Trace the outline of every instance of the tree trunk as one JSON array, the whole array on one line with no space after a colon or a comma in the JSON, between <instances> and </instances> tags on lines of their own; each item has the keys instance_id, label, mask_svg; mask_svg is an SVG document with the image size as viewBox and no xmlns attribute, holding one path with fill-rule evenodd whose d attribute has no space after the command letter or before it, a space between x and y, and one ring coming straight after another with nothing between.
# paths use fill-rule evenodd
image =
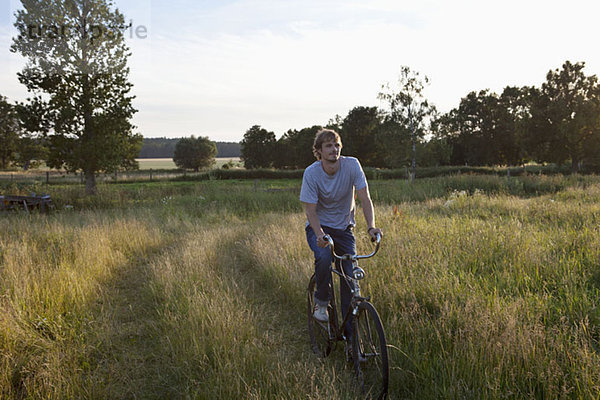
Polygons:
<instances>
[{"instance_id":1,"label":"tree trunk","mask_svg":"<svg viewBox=\"0 0 600 400\"><path fill-rule=\"evenodd\" d=\"M89 195L96 195L97 193L96 180L94 171L86 171L84 172L85 176L86 194Z\"/></svg>"},{"instance_id":2,"label":"tree trunk","mask_svg":"<svg viewBox=\"0 0 600 400\"><path fill-rule=\"evenodd\" d=\"M580 161L575 158L572 158L571 169L571 173L577 173L579 170L579 166L580 166L579 162Z\"/></svg>"}]
</instances>

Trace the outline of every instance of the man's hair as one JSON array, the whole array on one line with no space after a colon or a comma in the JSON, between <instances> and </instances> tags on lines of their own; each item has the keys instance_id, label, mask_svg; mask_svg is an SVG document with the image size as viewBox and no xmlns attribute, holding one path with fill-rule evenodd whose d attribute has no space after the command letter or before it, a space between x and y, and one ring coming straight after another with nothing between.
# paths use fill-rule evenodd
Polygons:
<instances>
[{"instance_id":1,"label":"man's hair","mask_svg":"<svg viewBox=\"0 0 600 400\"><path fill-rule=\"evenodd\" d=\"M317 160L321 159L320 155L318 151L320 151L324 142L331 141L339 141L340 145L342 143L340 135L336 131L329 129L320 129L316 134L315 139L313 145L313 153Z\"/></svg>"}]
</instances>

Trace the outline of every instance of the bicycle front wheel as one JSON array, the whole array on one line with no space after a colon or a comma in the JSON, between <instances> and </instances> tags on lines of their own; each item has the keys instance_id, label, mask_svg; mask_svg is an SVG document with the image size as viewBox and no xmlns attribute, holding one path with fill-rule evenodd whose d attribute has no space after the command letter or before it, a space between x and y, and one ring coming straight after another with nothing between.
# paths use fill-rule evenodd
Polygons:
<instances>
[{"instance_id":1,"label":"bicycle front wheel","mask_svg":"<svg viewBox=\"0 0 600 400\"><path fill-rule=\"evenodd\" d=\"M333 337L335 330L335 314L330 304L328 307L329 317L329 322L325 324L314 319L313 315L314 309L314 295L316 288L316 277L313 275L310 280L307 292L307 300L308 328L312 351L321 357L327 357L331 352L333 344Z\"/></svg>"},{"instance_id":2,"label":"bicycle front wheel","mask_svg":"<svg viewBox=\"0 0 600 400\"><path fill-rule=\"evenodd\" d=\"M370 399L383 399L387 396L389 376L388 354L384 330L379 316L373 305L365 301L358 304L358 313L353 317L352 354L356 376L362 392Z\"/></svg>"}]
</instances>

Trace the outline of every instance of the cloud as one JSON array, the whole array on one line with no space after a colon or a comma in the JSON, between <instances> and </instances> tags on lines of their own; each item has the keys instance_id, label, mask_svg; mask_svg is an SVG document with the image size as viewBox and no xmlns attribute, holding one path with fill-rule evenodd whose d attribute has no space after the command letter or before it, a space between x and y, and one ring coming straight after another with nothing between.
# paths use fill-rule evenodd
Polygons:
<instances>
[{"instance_id":1,"label":"cloud","mask_svg":"<svg viewBox=\"0 0 600 400\"><path fill-rule=\"evenodd\" d=\"M233 127L232 120L241 121L228 134L239 136L251 125L266 120L263 124L281 134L290 128L300 128L306 125L323 124L336 114L345 114L353 105L377 104L376 94L382 83L382 76L392 76L401 63L402 53L397 53L395 63L388 63L397 38L407 36L412 29L402 24L386 23L375 19L362 21L356 18L356 10L343 10L336 13L348 14L333 24L329 22L332 13L323 12L326 5L319 10L301 13L292 19L280 14L291 12L286 8L276 9L269 20L285 21L286 29L275 29L273 23L258 22L252 29L246 26L244 35L226 31L206 36L201 33L190 33L179 36L154 32L152 39L152 67L142 74L134 71L135 81L153 81L152 85L140 85L136 90L141 111L141 104L152 99L160 99L167 112L177 113L176 108L195 106L197 110L222 108L230 114L212 112L202 121L212 125L218 125L217 121L211 121L210 115L220 118ZM243 15L252 4L252 16L261 15L268 2L255 1L232 4L216 12L228 15ZM304 2L292 2L299 10ZM315 14L321 15L317 22Z\"/></svg>"}]
</instances>

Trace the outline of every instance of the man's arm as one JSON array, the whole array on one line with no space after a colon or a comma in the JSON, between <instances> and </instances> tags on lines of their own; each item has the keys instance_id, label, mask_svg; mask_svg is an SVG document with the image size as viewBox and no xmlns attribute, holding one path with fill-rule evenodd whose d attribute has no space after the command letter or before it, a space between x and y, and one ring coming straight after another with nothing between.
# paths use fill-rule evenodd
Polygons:
<instances>
[{"instance_id":1,"label":"man's arm","mask_svg":"<svg viewBox=\"0 0 600 400\"><path fill-rule=\"evenodd\" d=\"M310 226L313 230L317 238L317 245L320 247L326 247L328 243L322 237L326 235L320 224L320 221L316 211L317 205L309 203L303 202L305 210L306 215Z\"/></svg>"},{"instance_id":2,"label":"man's arm","mask_svg":"<svg viewBox=\"0 0 600 400\"><path fill-rule=\"evenodd\" d=\"M382 234L382 230L375 226L375 220L374 209L370 195L368 190L368 186L356 191L356 193L362 207L366 223L368 228L368 232L372 239L376 239L376 234L378 233Z\"/></svg>"}]
</instances>

